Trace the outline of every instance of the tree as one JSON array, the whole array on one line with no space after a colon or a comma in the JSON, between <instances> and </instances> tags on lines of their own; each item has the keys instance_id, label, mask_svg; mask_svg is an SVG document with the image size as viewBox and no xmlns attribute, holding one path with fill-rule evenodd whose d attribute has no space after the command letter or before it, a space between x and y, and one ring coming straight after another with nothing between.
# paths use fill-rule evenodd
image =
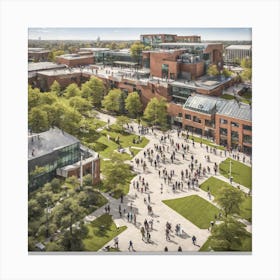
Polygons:
<instances>
[{"instance_id":1,"label":"tree","mask_svg":"<svg viewBox=\"0 0 280 280\"><path fill-rule=\"evenodd\" d=\"M216 65L210 65L207 71L207 74L210 76L218 76L219 74L219 73L218 69Z\"/></svg>"},{"instance_id":2,"label":"tree","mask_svg":"<svg viewBox=\"0 0 280 280\"><path fill-rule=\"evenodd\" d=\"M80 113L84 115L85 114L91 109L91 105L89 101L79 96L74 96L69 99L69 104L74 108Z\"/></svg>"},{"instance_id":3,"label":"tree","mask_svg":"<svg viewBox=\"0 0 280 280\"><path fill-rule=\"evenodd\" d=\"M41 109L41 110L47 114L48 123L50 127L53 127L57 125L58 121L57 119L58 117L57 111L55 106L47 104L37 107Z\"/></svg>"},{"instance_id":4,"label":"tree","mask_svg":"<svg viewBox=\"0 0 280 280\"><path fill-rule=\"evenodd\" d=\"M139 65L140 63L141 54L143 50L145 47L142 43L138 42L137 42L133 44L130 48L131 55L135 60Z\"/></svg>"},{"instance_id":5,"label":"tree","mask_svg":"<svg viewBox=\"0 0 280 280\"><path fill-rule=\"evenodd\" d=\"M234 251L238 250L239 251L242 244L242 240L243 240L248 237L250 237L250 233L246 231L245 226L245 225L239 222L232 218L226 218L224 221L219 224L214 226L212 230L212 234L209 239L209 246L215 251Z\"/></svg>"},{"instance_id":6,"label":"tree","mask_svg":"<svg viewBox=\"0 0 280 280\"><path fill-rule=\"evenodd\" d=\"M63 251L63 248L59 243L55 242L50 242L46 244L46 251L53 252Z\"/></svg>"},{"instance_id":7,"label":"tree","mask_svg":"<svg viewBox=\"0 0 280 280\"><path fill-rule=\"evenodd\" d=\"M91 174L86 174L88 175L83 176L83 186L92 186L93 184L93 179Z\"/></svg>"},{"instance_id":8,"label":"tree","mask_svg":"<svg viewBox=\"0 0 280 280\"><path fill-rule=\"evenodd\" d=\"M222 72L223 76L228 77L232 76L232 72L225 68L224 68Z\"/></svg>"},{"instance_id":9,"label":"tree","mask_svg":"<svg viewBox=\"0 0 280 280\"><path fill-rule=\"evenodd\" d=\"M140 100L139 94L136 92L130 92L125 101L125 107L131 117L138 117L142 110L142 104Z\"/></svg>"},{"instance_id":10,"label":"tree","mask_svg":"<svg viewBox=\"0 0 280 280\"><path fill-rule=\"evenodd\" d=\"M60 127L63 131L64 130L70 134L72 134L74 135L78 133L80 128L80 122L82 118L82 116L78 111L71 107L66 107L64 113L61 117L62 119L60 123Z\"/></svg>"},{"instance_id":11,"label":"tree","mask_svg":"<svg viewBox=\"0 0 280 280\"><path fill-rule=\"evenodd\" d=\"M118 113L120 110L120 98L122 93L120 89L112 89L114 90L110 90L108 94L104 97L102 104L106 110Z\"/></svg>"},{"instance_id":12,"label":"tree","mask_svg":"<svg viewBox=\"0 0 280 280\"><path fill-rule=\"evenodd\" d=\"M91 100L92 91L88 83L88 82L84 83L83 83L81 87L81 96L86 99Z\"/></svg>"},{"instance_id":13,"label":"tree","mask_svg":"<svg viewBox=\"0 0 280 280\"><path fill-rule=\"evenodd\" d=\"M119 128L119 130L124 130L124 125L129 123L130 121L130 119L128 117L124 116L118 116L116 120L116 124Z\"/></svg>"},{"instance_id":14,"label":"tree","mask_svg":"<svg viewBox=\"0 0 280 280\"><path fill-rule=\"evenodd\" d=\"M40 103L42 104L46 104L51 105L57 101L57 97L55 93L51 92L44 92L46 93L41 93L40 98Z\"/></svg>"},{"instance_id":15,"label":"tree","mask_svg":"<svg viewBox=\"0 0 280 280\"><path fill-rule=\"evenodd\" d=\"M244 199L244 196L242 192L233 188L222 188L220 192L216 195L215 200L220 206L222 208L224 212L226 217L230 214L240 214L240 206Z\"/></svg>"},{"instance_id":16,"label":"tree","mask_svg":"<svg viewBox=\"0 0 280 280\"><path fill-rule=\"evenodd\" d=\"M59 83L55 80L51 86L50 88L52 93L53 92L58 96L62 95L61 94L61 87Z\"/></svg>"},{"instance_id":17,"label":"tree","mask_svg":"<svg viewBox=\"0 0 280 280\"><path fill-rule=\"evenodd\" d=\"M39 105L40 103L41 98L40 100L41 93L40 90L37 88L33 89L29 84L28 89L28 111L29 111L33 108Z\"/></svg>"},{"instance_id":18,"label":"tree","mask_svg":"<svg viewBox=\"0 0 280 280\"><path fill-rule=\"evenodd\" d=\"M249 58L243 58L241 61L241 67L244 68L252 68L252 60Z\"/></svg>"},{"instance_id":19,"label":"tree","mask_svg":"<svg viewBox=\"0 0 280 280\"><path fill-rule=\"evenodd\" d=\"M48 121L48 117L47 113L43 111L39 108L37 107L33 107L35 108L32 108L28 117L29 117L28 123L29 121L29 126L32 130L34 132L42 132L48 130L50 126Z\"/></svg>"},{"instance_id":20,"label":"tree","mask_svg":"<svg viewBox=\"0 0 280 280\"><path fill-rule=\"evenodd\" d=\"M124 184L127 179L131 174L129 167L129 165L125 164L122 159L120 155L116 153L114 153L113 152L111 161L107 164L105 169L103 170L104 178L105 176L104 184L107 188L112 189L116 188L119 185Z\"/></svg>"},{"instance_id":21,"label":"tree","mask_svg":"<svg viewBox=\"0 0 280 280\"><path fill-rule=\"evenodd\" d=\"M93 106L100 108L101 106L102 100L104 96L105 90L104 84L103 84L102 80L99 79L95 77L91 77L91 79L87 82L83 84L82 89L82 95L85 96L89 95ZM88 87L91 91L89 93Z\"/></svg>"},{"instance_id":22,"label":"tree","mask_svg":"<svg viewBox=\"0 0 280 280\"><path fill-rule=\"evenodd\" d=\"M71 83L73 84L68 85L66 89L65 88L64 96L69 99L69 98L77 96L81 95L80 94L80 90L77 84L75 83Z\"/></svg>"},{"instance_id":23,"label":"tree","mask_svg":"<svg viewBox=\"0 0 280 280\"><path fill-rule=\"evenodd\" d=\"M166 127L167 123L167 107L166 100L163 98L158 99L154 97L154 98L151 99L146 108L144 112L144 117L150 124L154 125L158 125L162 127Z\"/></svg>"},{"instance_id":24,"label":"tree","mask_svg":"<svg viewBox=\"0 0 280 280\"><path fill-rule=\"evenodd\" d=\"M51 188L54 194L55 193L59 193L61 189L61 184L59 179L55 178L50 182L50 184Z\"/></svg>"},{"instance_id":25,"label":"tree","mask_svg":"<svg viewBox=\"0 0 280 280\"><path fill-rule=\"evenodd\" d=\"M67 183L74 187L75 188L79 186L80 186L80 182L76 176L70 176L72 177L68 177L66 180L66 184Z\"/></svg>"},{"instance_id":26,"label":"tree","mask_svg":"<svg viewBox=\"0 0 280 280\"><path fill-rule=\"evenodd\" d=\"M37 219L43 214L43 209L35 199L30 199L28 202L28 217L30 220Z\"/></svg>"},{"instance_id":27,"label":"tree","mask_svg":"<svg viewBox=\"0 0 280 280\"><path fill-rule=\"evenodd\" d=\"M242 71L241 76L242 80L245 81L251 81L252 77L252 69L250 68L246 68Z\"/></svg>"}]
</instances>

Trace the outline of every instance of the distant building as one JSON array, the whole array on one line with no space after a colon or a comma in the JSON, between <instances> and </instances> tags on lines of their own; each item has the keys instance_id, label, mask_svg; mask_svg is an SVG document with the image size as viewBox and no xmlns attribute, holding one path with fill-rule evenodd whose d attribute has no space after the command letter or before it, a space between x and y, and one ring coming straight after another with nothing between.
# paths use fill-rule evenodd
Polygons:
<instances>
[{"instance_id":1,"label":"distant building","mask_svg":"<svg viewBox=\"0 0 280 280\"><path fill-rule=\"evenodd\" d=\"M95 152L81 145L79 140L65 132L57 128L51 128L50 130L37 134L29 133L28 138L28 183L29 191L32 191L50 181L57 176L65 178L75 175L75 176L80 177L80 167L82 167L83 176L90 173L94 184L100 182L100 162L99 155ZM81 160L81 155L82 157L82 163Z\"/></svg>"},{"instance_id":2,"label":"distant building","mask_svg":"<svg viewBox=\"0 0 280 280\"><path fill-rule=\"evenodd\" d=\"M251 58L252 56L252 45L232 45L225 48L225 57L224 59L226 63L232 63L241 62L242 59L247 58Z\"/></svg>"},{"instance_id":3,"label":"distant building","mask_svg":"<svg viewBox=\"0 0 280 280\"><path fill-rule=\"evenodd\" d=\"M39 62L48 61L48 58L50 51L43 48L28 48L28 62Z\"/></svg>"},{"instance_id":4,"label":"distant building","mask_svg":"<svg viewBox=\"0 0 280 280\"><path fill-rule=\"evenodd\" d=\"M69 67L74 67L86 65L93 64L94 62L94 60L93 55L89 54L83 54L85 55L79 54L65 54L56 57L56 62L58 63L67 65Z\"/></svg>"}]
</instances>

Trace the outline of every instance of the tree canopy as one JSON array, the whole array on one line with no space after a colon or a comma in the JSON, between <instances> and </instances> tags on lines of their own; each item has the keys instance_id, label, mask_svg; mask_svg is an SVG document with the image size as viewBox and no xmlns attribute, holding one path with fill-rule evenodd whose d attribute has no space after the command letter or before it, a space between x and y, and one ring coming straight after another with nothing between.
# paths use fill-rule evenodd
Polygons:
<instances>
[{"instance_id":1,"label":"tree canopy","mask_svg":"<svg viewBox=\"0 0 280 280\"><path fill-rule=\"evenodd\" d=\"M219 74L219 72L217 66L213 64L214 65L210 65L207 71L207 74L210 76L218 76Z\"/></svg>"},{"instance_id":2,"label":"tree canopy","mask_svg":"<svg viewBox=\"0 0 280 280\"><path fill-rule=\"evenodd\" d=\"M111 89L108 94L104 97L102 104L106 110L118 113L120 110L120 101L121 95L122 93L120 89Z\"/></svg>"},{"instance_id":3,"label":"tree canopy","mask_svg":"<svg viewBox=\"0 0 280 280\"><path fill-rule=\"evenodd\" d=\"M66 89L65 88L64 96L69 99L69 98L77 96L81 95L80 94L80 90L77 84L75 83L71 83L73 84L68 85Z\"/></svg>"},{"instance_id":4,"label":"tree canopy","mask_svg":"<svg viewBox=\"0 0 280 280\"><path fill-rule=\"evenodd\" d=\"M131 117L136 117L141 113L142 109L142 104L140 100L139 94L136 92L130 92L125 101L125 107Z\"/></svg>"},{"instance_id":5,"label":"tree canopy","mask_svg":"<svg viewBox=\"0 0 280 280\"><path fill-rule=\"evenodd\" d=\"M145 47L142 43L138 42L137 42L133 44L130 48L131 55L139 65L140 62L141 54L143 50Z\"/></svg>"}]
</instances>

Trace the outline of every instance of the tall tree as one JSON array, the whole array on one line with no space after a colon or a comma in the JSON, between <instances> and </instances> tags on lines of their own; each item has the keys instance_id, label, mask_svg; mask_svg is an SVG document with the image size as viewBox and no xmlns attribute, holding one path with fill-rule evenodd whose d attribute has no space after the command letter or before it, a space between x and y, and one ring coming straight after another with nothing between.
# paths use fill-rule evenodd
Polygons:
<instances>
[{"instance_id":1,"label":"tall tree","mask_svg":"<svg viewBox=\"0 0 280 280\"><path fill-rule=\"evenodd\" d=\"M50 88L52 93L53 92L58 96L62 95L61 94L61 87L59 83L55 80L51 86Z\"/></svg>"},{"instance_id":2,"label":"tall tree","mask_svg":"<svg viewBox=\"0 0 280 280\"><path fill-rule=\"evenodd\" d=\"M151 99L146 108L144 112L144 117L150 124L155 125L159 125L163 127L166 127L167 123L167 104L165 99L163 98L158 99L155 97Z\"/></svg>"},{"instance_id":3,"label":"tall tree","mask_svg":"<svg viewBox=\"0 0 280 280\"><path fill-rule=\"evenodd\" d=\"M142 104L140 100L139 94L136 92L130 92L125 101L125 107L131 117L138 117L142 110Z\"/></svg>"},{"instance_id":4,"label":"tall tree","mask_svg":"<svg viewBox=\"0 0 280 280\"><path fill-rule=\"evenodd\" d=\"M214 65L210 65L207 71L207 74L210 76L218 76L219 74L219 72L217 66L213 64Z\"/></svg>"},{"instance_id":5,"label":"tall tree","mask_svg":"<svg viewBox=\"0 0 280 280\"><path fill-rule=\"evenodd\" d=\"M71 97L69 100L69 104L74 108L80 113L84 115L91 109L91 103L87 100L79 96L74 96L76 97Z\"/></svg>"},{"instance_id":6,"label":"tall tree","mask_svg":"<svg viewBox=\"0 0 280 280\"><path fill-rule=\"evenodd\" d=\"M210 247L215 251L240 251L240 248L242 244L242 241L247 238L250 237L250 233L246 231L245 226L245 225L239 222L232 218L226 218L224 221L219 224L214 226L211 233L212 233L209 239L209 247Z\"/></svg>"},{"instance_id":7,"label":"tall tree","mask_svg":"<svg viewBox=\"0 0 280 280\"><path fill-rule=\"evenodd\" d=\"M41 101L41 93L39 89L37 88L33 89L30 84L28 87L28 111L29 111L33 108L39 105Z\"/></svg>"},{"instance_id":8,"label":"tall tree","mask_svg":"<svg viewBox=\"0 0 280 280\"><path fill-rule=\"evenodd\" d=\"M108 94L104 97L102 104L106 110L118 113L119 111L120 113L120 100L122 92L120 89L111 89Z\"/></svg>"},{"instance_id":9,"label":"tall tree","mask_svg":"<svg viewBox=\"0 0 280 280\"><path fill-rule=\"evenodd\" d=\"M85 83L84 84L84 89L82 85L82 95L85 96L89 94L93 106L99 108L101 107L102 100L104 96L105 90L104 84L103 84L102 80L99 79L95 77L91 77L89 81ZM89 92L88 88L90 88L91 91Z\"/></svg>"},{"instance_id":10,"label":"tall tree","mask_svg":"<svg viewBox=\"0 0 280 280\"><path fill-rule=\"evenodd\" d=\"M65 88L64 96L69 99L69 98L77 96L81 95L80 94L80 90L77 84L75 83L71 83L73 84L68 85L66 89Z\"/></svg>"},{"instance_id":11,"label":"tall tree","mask_svg":"<svg viewBox=\"0 0 280 280\"><path fill-rule=\"evenodd\" d=\"M215 200L223 210L225 214L226 218L228 215L235 214L240 214L240 206L244 199L244 194L240 191L233 188L222 188L220 192L216 195Z\"/></svg>"},{"instance_id":12,"label":"tall tree","mask_svg":"<svg viewBox=\"0 0 280 280\"><path fill-rule=\"evenodd\" d=\"M64 130L70 134L74 134L74 135L78 133L80 128L80 121L82 120L82 116L78 111L71 107L70 108L66 107L65 108L64 113L61 117L60 127L63 131Z\"/></svg>"},{"instance_id":13,"label":"tall tree","mask_svg":"<svg viewBox=\"0 0 280 280\"><path fill-rule=\"evenodd\" d=\"M42 132L48 130L50 126L48 120L48 116L46 112L37 107L35 107L31 109L29 116L29 121L28 119L29 127L31 128L33 132Z\"/></svg>"},{"instance_id":14,"label":"tall tree","mask_svg":"<svg viewBox=\"0 0 280 280\"><path fill-rule=\"evenodd\" d=\"M140 60L142 52L145 47L142 43L138 42L137 42L133 44L130 48L131 55L135 60L138 64L140 64Z\"/></svg>"},{"instance_id":15,"label":"tall tree","mask_svg":"<svg viewBox=\"0 0 280 280\"><path fill-rule=\"evenodd\" d=\"M119 130L124 130L124 125L129 123L130 121L130 119L128 117L124 116L118 116L116 120L116 125L118 126Z\"/></svg>"}]
</instances>

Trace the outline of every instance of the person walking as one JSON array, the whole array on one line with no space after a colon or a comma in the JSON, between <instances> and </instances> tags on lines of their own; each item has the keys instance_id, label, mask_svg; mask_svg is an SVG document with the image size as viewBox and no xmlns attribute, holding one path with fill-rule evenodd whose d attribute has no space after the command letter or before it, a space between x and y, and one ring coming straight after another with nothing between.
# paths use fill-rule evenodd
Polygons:
<instances>
[{"instance_id":1,"label":"person walking","mask_svg":"<svg viewBox=\"0 0 280 280\"><path fill-rule=\"evenodd\" d=\"M192 241L193 245L196 245L196 237L194 236L192 236Z\"/></svg>"},{"instance_id":2,"label":"person walking","mask_svg":"<svg viewBox=\"0 0 280 280\"><path fill-rule=\"evenodd\" d=\"M128 250L131 251L131 248L133 252L134 250L133 243L130 239L129 244Z\"/></svg>"},{"instance_id":3,"label":"person walking","mask_svg":"<svg viewBox=\"0 0 280 280\"><path fill-rule=\"evenodd\" d=\"M114 244L115 248L119 249L118 248L118 241L119 241L117 236L114 240Z\"/></svg>"}]
</instances>

